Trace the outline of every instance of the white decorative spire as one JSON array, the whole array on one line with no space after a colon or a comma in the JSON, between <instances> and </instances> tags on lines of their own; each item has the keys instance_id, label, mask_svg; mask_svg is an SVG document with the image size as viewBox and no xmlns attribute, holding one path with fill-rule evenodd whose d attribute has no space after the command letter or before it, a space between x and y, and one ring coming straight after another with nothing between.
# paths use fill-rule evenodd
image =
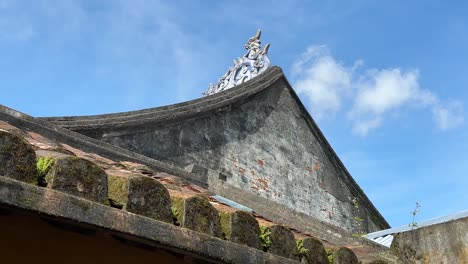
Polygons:
<instances>
[{"instance_id":1,"label":"white decorative spire","mask_svg":"<svg viewBox=\"0 0 468 264\"><path fill-rule=\"evenodd\" d=\"M216 85L210 83L209 89L203 92L204 95L210 95L233 87L251 79L263 72L270 67L270 61L267 54L270 44L265 45L264 49L261 49L260 43L261 30L259 29L257 33L252 37L248 41L245 45L245 47L248 51L240 58L234 59L234 66L230 67L228 71L223 75Z\"/></svg>"}]
</instances>

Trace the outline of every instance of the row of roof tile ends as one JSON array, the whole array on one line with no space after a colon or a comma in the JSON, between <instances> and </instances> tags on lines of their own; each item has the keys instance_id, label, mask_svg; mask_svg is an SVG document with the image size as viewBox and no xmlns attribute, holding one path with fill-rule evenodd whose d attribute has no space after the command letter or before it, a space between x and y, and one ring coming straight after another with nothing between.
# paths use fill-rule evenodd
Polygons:
<instances>
[{"instance_id":1,"label":"row of roof tile ends","mask_svg":"<svg viewBox=\"0 0 468 264\"><path fill-rule=\"evenodd\" d=\"M307 237L296 240L293 232L284 226L256 218L254 213L241 211L214 201L207 193L193 185L188 184L169 174L155 172L143 165L130 162L116 162L94 154L85 153L68 145L56 143L37 134L13 129L9 130L0 129L0 176L76 196L111 207L172 224L250 247L304 263L359 263L356 255L346 247L327 251L321 241L313 237Z\"/></svg>"}]
</instances>

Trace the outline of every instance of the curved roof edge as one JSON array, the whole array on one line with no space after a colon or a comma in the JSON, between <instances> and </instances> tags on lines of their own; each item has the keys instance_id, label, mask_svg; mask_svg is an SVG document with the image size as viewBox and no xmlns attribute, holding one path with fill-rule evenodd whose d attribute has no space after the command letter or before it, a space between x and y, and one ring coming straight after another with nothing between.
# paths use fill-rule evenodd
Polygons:
<instances>
[{"instance_id":1,"label":"curved roof edge","mask_svg":"<svg viewBox=\"0 0 468 264\"><path fill-rule=\"evenodd\" d=\"M269 87L278 80L285 76L280 67L273 66L255 78L242 84L221 92L208 96L184 102L158 107L132 111L96 115L78 116L48 117L42 117L41 119L55 123L66 128L77 129L84 127L91 128L103 127L107 125L116 125L120 126L127 125L133 125L149 121L155 122L181 118L185 118L228 105L257 93Z\"/></svg>"}]
</instances>

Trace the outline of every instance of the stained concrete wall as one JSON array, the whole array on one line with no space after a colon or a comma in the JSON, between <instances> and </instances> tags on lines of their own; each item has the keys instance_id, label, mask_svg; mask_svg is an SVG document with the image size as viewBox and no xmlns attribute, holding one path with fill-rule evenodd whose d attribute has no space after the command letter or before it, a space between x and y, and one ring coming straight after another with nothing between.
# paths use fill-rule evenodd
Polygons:
<instances>
[{"instance_id":1,"label":"stained concrete wall","mask_svg":"<svg viewBox=\"0 0 468 264\"><path fill-rule=\"evenodd\" d=\"M413 263L417 264L430 263L468 263L468 218L463 218L453 221L421 228L401 233L395 235L392 244L391 249L399 258L400 263Z\"/></svg>"},{"instance_id":2,"label":"stained concrete wall","mask_svg":"<svg viewBox=\"0 0 468 264\"><path fill-rule=\"evenodd\" d=\"M148 117L148 111L144 113L147 118L141 121L133 120L131 114L122 114L88 118L84 117L55 119L50 120L81 133L156 159L183 167L195 165L195 168L206 168L219 172L218 181L271 200L330 224L355 233L365 233L387 228L388 225L349 174L299 100L280 71L276 70L274 77L266 75L265 80L257 79L258 84L251 83L249 94L227 103L219 103L223 95L219 95L210 100L217 102L216 107L208 111L201 111L204 101L198 101L192 105L198 105L186 111L199 112L182 118L154 118ZM235 89L239 89L239 93L249 88L233 88L225 97L237 96ZM69 126L64 120L79 123L77 127ZM160 116L164 111L156 110ZM181 111L173 112L176 117ZM204 103L214 105L213 101Z\"/></svg>"}]
</instances>

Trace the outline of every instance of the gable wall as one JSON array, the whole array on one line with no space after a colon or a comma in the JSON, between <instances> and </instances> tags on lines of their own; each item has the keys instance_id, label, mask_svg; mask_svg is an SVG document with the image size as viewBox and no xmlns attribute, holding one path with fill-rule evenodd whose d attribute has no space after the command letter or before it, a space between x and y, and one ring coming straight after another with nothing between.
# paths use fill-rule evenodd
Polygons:
<instances>
[{"instance_id":1,"label":"gable wall","mask_svg":"<svg viewBox=\"0 0 468 264\"><path fill-rule=\"evenodd\" d=\"M380 221L381 217L373 208L369 201L354 183L347 180L346 174L320 139L319 132L309 123L308 114L299 106L284 77L268 88L250 98L189 119L179 120L163 123L147 123L129 128L104 129L99 133L94 133L102 140L156 159L183 167L191 165L195 165L220 172L219 180L228 186L232 186L274 201L322 221L355 233L363 233L379 230L387 226ZM351 201L357 196L357 204Z\"/></svg>"}]
</instances>

